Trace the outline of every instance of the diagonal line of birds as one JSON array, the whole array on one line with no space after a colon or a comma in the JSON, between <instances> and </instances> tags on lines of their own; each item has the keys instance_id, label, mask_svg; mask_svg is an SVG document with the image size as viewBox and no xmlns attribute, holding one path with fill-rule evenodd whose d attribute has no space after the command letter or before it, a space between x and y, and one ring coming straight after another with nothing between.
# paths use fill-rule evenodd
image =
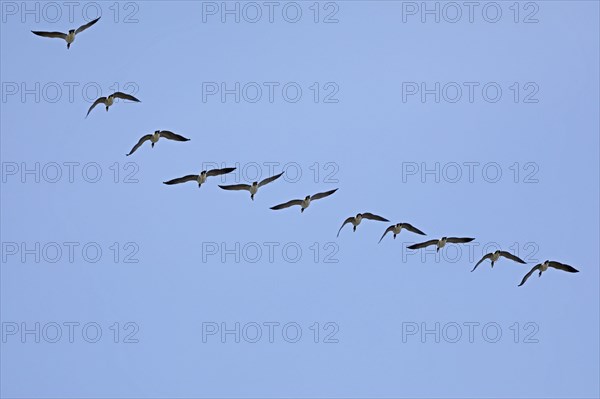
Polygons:
<instances>
[{"instance_id":1,"label":"diagonal line of birds","mask_svg":"<svg viewBox=\"0 0 600 399\"><path fill-rule=\"evenodd\" d=\"M204 170L197 174L192 174L172 179L162 183L166 185L172 185L190 182L196 182L200 188L211 177L223 175L233 172L236 168L230 167L219 169ZM190 139L167 130L156 130L155 132L142 136L126 156L130 156L140 148L146 141L150 141L152 149L160 138L182 142L190 141ZM312 202L328 197L335 193L339 188L306 196L302 199L294 199L271 207L270 210L280 210L296 206L300 206L300 213L304 212ZM75 29L70 29L67 34L62 32L32 31L35 35L48 38L56 38L65 40L69 50L77 35L96 24L101 16ZM459 244L468 243L476 239L471 237L443 237L439 239L433 239L408 246L407 249L416 250L434 246L437 252L448 244ZM226 191L249 191L252 202L259 188L274 182L282 176L283 172L265 179L248 184L219 185L220 188ZM554 261L547 260L532 267L530 271L525 274L518 286L522 286L537 270L539 276L550 268L571 273L578 273L577 269L569 265ZM139 103L141 101L132 95L118 91L107 96L99 98L89 107L85 119L97 105L104 104L106 111L113 105L115 99L121 99ZM337 234L337 238L347 224L352 224L354 233L363 220L368 220L382 222L389 222L387 218L368 212L353 215L344 220ZM527 264L525 261L507 251L498 250L485 255L476 263L471 272L475 271L478 266L486 260L490 260L491 268L502 257L520 264ZM404 230L419 235L426 236L424 232L405 221L388 226L379 240L380 244L388 233L393 233L393 240Z\"/></svg>"}]
</instances>

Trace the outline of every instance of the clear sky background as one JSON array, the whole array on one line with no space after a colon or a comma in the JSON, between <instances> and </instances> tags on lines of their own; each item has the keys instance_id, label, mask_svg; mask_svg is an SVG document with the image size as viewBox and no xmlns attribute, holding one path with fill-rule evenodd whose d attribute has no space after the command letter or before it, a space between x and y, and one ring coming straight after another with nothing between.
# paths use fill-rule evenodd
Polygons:
<instances>
[{"instance_id":1,"label":"clear sky background","mask_svg":"<svg viewBox=\"0 0 600 399\"><path fill-rule=\"evenodd\" d=\"M21 3L2 2L1 41L1 203L1 396L6 397L565 397L599 397L599 7L596 1L544 1L518 4L518 23L513 2L499 2L502 13L495 24L484 19L480 2L470 23L466 5L457 23L448 22L456 13L439 2L441 20L408 13L423 3L344 1L321 5L316 24L313 2L297 2L303 14L297 24L284 20L279 2L271 24L264 4L260 21L249 23L255 11L247 8L237 24L233 16L209 15L214 3L145 1L118 4L99 2L102 20L79 35L69 51L63 41L34 36L29 30L68 30L96 17L94 9L78 2L71 21L65 6L59 19L39 2L39 16L24 14ZM389 223L366 221L353 234L348 226L335 238L344 218L367 210L397 222L409 222L429 234L425 238L408 233L376 243ZM285 177L261 189L252 203L247 193L222 191L216 184L252 181L256 163L264 179L272 161L277 174L288 163ZM410 243L447 235L476 237L471 246L446 247L438 258L403 249ZM199 189L193 183L167 187L160 182L200 171L209 163L240 168L226 179L212 178ZM500 260L492 270L488 261L469 273L489 242L519 254L529 265ZM208 81L229 87L255 82L264 88L261 99L252 104L252 84L236 103L234 95L205 97ZM101 105L85 118L92 97L118 89L139 97L141 104L118 102L106 113ZM124 156L140 137L157 129L168 129L192 139L186 143L160 140L152 150L148 142L130 157ZM339 191L306 209L268 210L274 204L339 187ZM407 88L425 82L428 88L454 82L465 89L456 103L452 83L437 104L433 94L402 97ZM578 275L551 269L516 287L531 266L548 259L576 266ZM241 325L238 344L233 334L203 336L203 328ZM296 103L285 101L280 88L293 81L303 90ZM480 89L492 81L503 90L498 102L486 101ZM294 328L282 337L283 325L300 326L303 335L293 344ZM102 336L93 344L94 328L81 335L85 324L101 326ZM278 82L271 103L264 82ZM39 323L39 344L34 334L22 335L22 327L33 329ZM420 175L424 168L434 169L438 163L441 176ZM464 82L477 82L471 103ZM34 169L39 162L40 176L20 174L24 168ZM465 163L479 163L470 182ZM79 323L70 343L66 323ZM262 337L254 344L254 323L262 326ZM279 323L269 343L267 322ZM434 331L438 322L440 335L420 335L423 327ZM72 263L65 243L77 242ZM35 252L22 258L21 243ZM312 86L317 81L320 89L316 103ZM75 162L73 180L65 163ZM52 343L58 323L63 335ZM338 23L323 23L331 12ZM94 248L103 253L93 264ZM96 168L103 175L93 184ZM292 263L297 247L303 253ZM495 17L488 5L486 19ZM270 260L267 244L275 248ZM88 260L81 253L87 244Z\"/></svg>"}]
</instances>

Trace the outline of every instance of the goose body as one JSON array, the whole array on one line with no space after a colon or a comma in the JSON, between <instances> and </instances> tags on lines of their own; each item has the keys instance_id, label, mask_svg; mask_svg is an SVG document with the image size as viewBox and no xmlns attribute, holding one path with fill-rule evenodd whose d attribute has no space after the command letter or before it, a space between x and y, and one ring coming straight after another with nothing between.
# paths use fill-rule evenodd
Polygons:
<instances>
[{"instance_id":1,"label":"goose body","mask_svg":"<svg viewBox=\"0 0 600 399\"><path fill-rule=\"evenodd\" d=\"M152 142L152 148L156 142L157 143L160 138L160 130L159 132L158 130L153 133L151 139L150 137L151 144Z\"/></svg>"},{"instance_id":2,"label":"goose body","mask_svg":"<svg viewBox=\"0 0 600 399\"><path fill-rule=\"evenodd\" d=\"M437 246L436 252L438 251L446 245L447 239L448 238L444 237L438 241Z\"/></svg>"},{"instance_id":3,"label":"goose body","mask_svg":"<svg viewBox=\"0 0 600 399\"><path fill-rule=\"evenodd\" d=\"M254 195L257 193L258 189L258 182L255 181L250 187L249 191L251 195L251 199L253 200L254 199Z\"/></svg>"},{"instance_id":4,"label":"goose body","mask_svg":"<svg viewBox=\"0 0 600 399\"><path fill-rule=\"evenodd\" d=\"M69 30L69 31L66 38L65 39L67 43L67 47L69 50L71 44L74 42L75 38L75 30Z\"/></svg>"},{"instance_id":5,"label":"goose body","mask_svg":"<svg viewBox=\"0 0 600 399\"><path fill-rule=\"evenodd\" d=\"M308 208L311 202L311 198L310 196L306 196L302 202L301 207L301 211L302 213L304 209Z\"/></svg>"},{"instance_id":6,"label":"goose body","mask_svg":"<svg viewBox=\"0 0 600 399\"><path fill-rule=\"evenodd\" d=\"M202 184L206 182L207 178L207 171L203 171L198 175L197 179L198 187L201 187Z\"/></svg>"}]
</instances>

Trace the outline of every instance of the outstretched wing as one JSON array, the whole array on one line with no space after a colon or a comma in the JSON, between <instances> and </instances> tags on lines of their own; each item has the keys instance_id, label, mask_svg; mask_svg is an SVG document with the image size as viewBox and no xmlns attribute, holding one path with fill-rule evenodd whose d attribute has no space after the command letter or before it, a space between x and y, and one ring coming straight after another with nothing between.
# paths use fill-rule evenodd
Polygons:
<instances>
[{"instance_id":1,"label":"outstretched wing","mask_svg":"<svg viewBox=\"0 0 600 399\"><path fill-rule=\"evenodd\" d=\"M500 251L499 254L504 257L506 258L522 264L526 264L527 263L518 257L506 251Z\"/></svg>"},{"instance_id":2,"label":"outstretched wing","mask_svg":"<svg viewBox=\"0 0 600 399\"><path fill-rule=\"evenodd\" d=\"M395 226L396 225L391 225L393 226L388 227L385 231L383 235L381 237L378 243L380 243L382 241L386 234L394 230Z\"/></svg>"},{"instance_id":3,"label":"outstretched wing","mask_svg":"<svg viewBox=\"0 0 600 399\"><path fill-rule=\"evenodd\" d=\"M165 182L163 182L163 184L170 185L183 183L191 181L197 181L198 175L187 175L182 177L173 179Z\"/></svg>"},{"instance_id":4,"label":"outstretched wing","mask_svg":"<svg viewBox=\"0 0 600 399\"><path fill-rule=\"evenodd\" d=\"M290 201L271 207L270 209L274 210L278 210L290 207L295 205L299 205L301 206L303 201L301 200L290 200Z\"/></svg>"},{"instance_id":5,"label":"outstretched wing","mask_svg":"<svg viewBox=\"0 0 600 399\"><path fill-rule=\"evenodd\" d=\"M339 230L338 229L337 237L339 237L339 235L342 229L346 224L351 223L354 219L354 217L348 217L343 223Z\"/></svg>"},{"instance_id":6,"label":"outstretched wing","mask_svg":"<svg viewBox=\"0 0 600 399\"><path fill-rule=\"evenodd\" d=\"M102 103L105 104L107 99L106 97L100 97L92 104L88 110L87 115L86 113L86 118L95 106Z\"/></svg>"},{"instance_id":7,"label":"outstretched wing","mask_svg":"<svg viewBox=\"0 0 600 399\"><path fill-rule=\"evenodd\" d=\"M470 238L452 237L448 237L446 241L449 243L466 243L470 242L474 240L474 238Z\"/></svg>"},{"instance_id":8,"label":"outstretched wing","mask_svg":"<svg viewBox=\"0 0 600 399\"><path fill-rule=\"evenodd\" d=\"M242 190L250 191L251 187L250 185L244 184L236 184L234 185L219 185L219 187L225 190L233 190L237 191Z\"/></svg>"},{"instance_id":9,"label":"outstretched wing","mask_svg":"<svg viewBox=\"0 0 600 399\"><path fill-rule=\"evenodd\" d=\"M128 156L134 153L145 141L150 140L152 136L151 134L146 134L148 135L143 136L138 142L131 150L128 154L125 154Z\"/></svg>"},{"instance_id":10,"label":"outstretched wing","mask_svg":"<svg viewBox=\"0 0 600 399\"><path fill-rule=\"evenodd\" d=\"M77 34L85 30L95 24L101 17L99 17L93 20L88 23L81 26L75 31L75 34Z\"/></svg>"},{"instance_id":11,"label":"outstretched wing","mask_svg":"<svg viewBox=\"0 0 600 399\"><path fill-rule=\"evenodd\" d=\"M489 253L485 255L479 260L471 271L472 272L477 268L479 264L481 264L484 260L489 259L493 256L493 253Z\"/></svg>"},{"instance_id":12,"label":"outstretched wing","mask_svg":"<svg viewBox=\"0 0 600 399\"><path fill-rule=\"evenodd\" d=\"M60 32L53 32L35 31L30 31L34 34L42 37L53 38L60 38L66 40L67 36L67 34Z\"/></svg>"},{"instance_id":13,"label":"outstretched wing","mask_svg":"<svg viewBox=\"0 0 600 399\"><path fill-rule=\"evenodd\" d=\"M540 269L541 265L542 264L538 264L532 268L523 278L521 282L518 286L522 286L527 280L536 270Z\"/></svg>"},{"instance_id":14,"label":"outstretched wing","mask_svg":"<svg viewBox=\"0 0 600 399\"><path fill-rule=\"evenodd\" d=\"M258 186L259 188L276 180L284 174L284 172L281 172L281 173L270 177L263 180L258 183Z\"/></svg>"},{"instance_id":15,"label":"outstretched wing","mask_svg":"<svg viewBox=\"0 0 600 399\"><path fill-rule=\"evenodd\" d=\"M425 233L408 223L402 223L402 227L407 230L414 233L422 235L426 235Z\"/></svg>"},{"instance_id":16,"label":"outstretched wing","mask_svg":"<svg viewBox=\"0 0 600 399\"><path fill-rule=\"evenodd\" d=\"M428 241L411 245L411 246L406 247L409 249L417 249L424 248L428 246L433 245L438 243L438 240L434 239Z\"/></svg>"},{"instance_id":17,"label":"outstretched wing","mask_svg":"<svg viewBox=\"0 0 600 399\"><path fill-rule=\"evenodd\" d=\"M579 271L571 266L554 261L550 261L548 265L551 267L561 270L573 273L575 273Z\"/></svg>"},{"instance_id":18,"label":"outstretched wing","mask_svg":"<svg viewBox=\"0 0 600 399\"><path fill-rule=\"evenodd\" d=\"M188 141L191 140L180 135L174 133L170 131L166 131L164 130L159 132L160 137L163 137L170 140L181 141Z\"/></svg>"},{"instance_id":19,"label":"outstretched wing","mask_svg":"<svg viewBox=\"0 0 600 399\"><path fill-rule=\"evenodd\" d=\"M389 220L382 217L381 216L370 213L363 213L362 216L362 218L372 220L379 221L388 222Z\"/></svg>"},{"instance_id":20,"label":"outstretched wing","mask_svg":"<svg viewBox=\"0 0 600 399\"><path fill-rule=\"evenodd\" d=\"M336 192L338 190L337 188L326 192L324 192L318 193L311 196L311 201L319 199L324 198Z\"/></svg>"},{"instance_id":21,"label":"outstretched wing","mask_svg":"<svg viewBox=\"0 0 600 399\"><path fill-rule=\"evenodd\" d=\"M140 102L140 100L139 100L133 96L122 92L116 92L111 95L114 98L118 98L132 101L136 102Z\"/></svg>"},{"instance_id":22,"label":"outstretched wing","mask_svg":"<svg viewBox=\"0 0 600 399\"><path fill-rule=\"evenodd\" d=\"M231 172L235 170L237 168L233 167L234 168L230 167L228 168L218 169L214 169L207 171L206 175L209 176L216 176L226 174Z\"/></svg>"}]
</instances>

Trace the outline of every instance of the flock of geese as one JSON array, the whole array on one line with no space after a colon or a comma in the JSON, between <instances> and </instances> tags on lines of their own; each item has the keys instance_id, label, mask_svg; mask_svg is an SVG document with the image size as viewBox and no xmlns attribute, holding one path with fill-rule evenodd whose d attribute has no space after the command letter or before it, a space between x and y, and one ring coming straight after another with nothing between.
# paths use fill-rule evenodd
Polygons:
<instances>
[{"instance_id":1,"label":"flock of geese","mask_svg":"<svg viewBox=\"0 0 600 399\"><path fill-rule=\"evenodd\" d=\"M200 188L209 177L224 175L232 172L236 168L228 168L205 170L197 174L192 174L170 180L162 183L171 185L189 182L196 182ZM157 130L153 133L147 134L140 138L127 155L131 155L143 145L146 141L150 141L152 149L160 138L183 142L191 140L168 130ZM302 199L294 199L271 207L272 210L279 210L299 205L301 214L314 201L328 197L335 193L337 189L306 196ZM78 34L91 27L99 21L99 17L75 29L71 29L67 33L57 32L31 31L36 35L49 38L57 38L66 40L68 50ZM252 201L259 188L278 180L283 174L283 172L258 182L256 181L250 184L219 185L220 189L234 191L248 191ZM471 242L475 238L465 237L443 237L439 239L434 239L408 246L407 248L414 250L425 248L431 246L436 246L436 252L443 248L447 243L458 244ZM549 268L575 273L579 271L571 266L559 262L546 260L545 262L535 265L523 278L518 286L522 286L534 272L539 271L539 276ZM338 238L345 225L352 224L354 232L363 220L369 220L383 222L389 222L389 220L373 213L365 212L346 218L337 233ZM120 92L116 92L106 97L100 97L89 107L86 118L98 104L104 104L107 112L117 98L137 102L141 101L131 95ZM499 250L484 255L476 264L471 271L475 270L482 262L489 259L492 267L502 257L521 264L527 264L522 259L506 251ZM412 233L420 235L427 234L408 223L398 223L388 227L380 238L379 244L388 233L393 233L394 240L403 229Z\"/></svg>"}]
</instances>

